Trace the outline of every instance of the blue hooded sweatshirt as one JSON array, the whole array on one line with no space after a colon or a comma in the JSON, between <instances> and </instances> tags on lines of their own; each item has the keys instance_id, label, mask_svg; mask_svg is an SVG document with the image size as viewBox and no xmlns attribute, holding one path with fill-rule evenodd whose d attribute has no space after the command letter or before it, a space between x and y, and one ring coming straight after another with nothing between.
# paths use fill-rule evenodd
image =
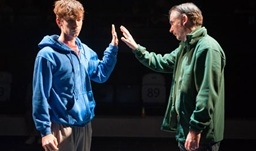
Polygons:
<instances>
[{"instance_id":1,"label":"blue hooded sweatshirt","mask_svg":"<svg viewBox=\"0 0 256 151\"><path fill-rule=\"evenodd\" d=\"M75 126L79 127L84 126L90 122L95 115L94 110L96 104L93 95L91 84L91 80L98 83L106 82L115 67L117 60L118 47L110 44L109 45L104 52L105 53L101 61L95 52L77 38L76 39L76 43L78 46L80 52L79 56L72 50L62 42L58 41L59 35L54 35L48 36L47 34L38 45L40 49L36 57L34 65L33 82L33 93L32 100L33 112L32 116L37 130L41 133L41 137L51 133L51 123L63 124L67 126Z\"/></svg>"}]
</instances>

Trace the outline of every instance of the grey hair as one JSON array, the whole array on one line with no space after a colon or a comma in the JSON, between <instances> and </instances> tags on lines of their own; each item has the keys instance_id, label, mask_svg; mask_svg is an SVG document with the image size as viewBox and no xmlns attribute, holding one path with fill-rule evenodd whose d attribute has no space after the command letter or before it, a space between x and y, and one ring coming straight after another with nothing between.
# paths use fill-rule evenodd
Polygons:
<instances>
[{"instance_id":1,"label":"grey hair","mask_svg":"<svg viewBox=\"0 0 256 151\"><path fill-rule=\"evenodd\" d=\"M170 15L172 11L176 11L180 13L180 14L184 14L189 17L188 18L192 25L198 26L202 26L203 22L203 16L201 11L194 3L190 2L185 2L187 3L183 3L178 5L173 6L169 11L169 15Z\"/></svg>"}]
</instances>

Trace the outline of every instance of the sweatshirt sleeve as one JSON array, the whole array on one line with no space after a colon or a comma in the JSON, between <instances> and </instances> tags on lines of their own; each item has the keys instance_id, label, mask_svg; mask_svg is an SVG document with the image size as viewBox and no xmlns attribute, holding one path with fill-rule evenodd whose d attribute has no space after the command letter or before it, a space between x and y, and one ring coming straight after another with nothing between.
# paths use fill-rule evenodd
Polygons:
<instances>
[{"instance_id":1,"label":"sweatshirt sleeve","mask_svg":"<svg viewBox=\"0 0 256 151\"><path fill-rule=\"evenodd\" d=\"M152 52L146 51L148 50L144 47L140 45L139 45L138 49L132 52L134 53L136 58L145 66L154 71L159 72L165 73L169 73L173 72L175 62L177 53L177 50L175 50L170 53L163 54Z\"/></svg>"},{"instance_id":2,"label":"sweatshirt sleeve","mask_svg":"<svg viewBox=\"0 0 256 151\"><path fill-rule=\"evenodd\" d=\"M93 51L91 49L91 54L89 62L89 73L93 81L98 83L102 83L106 82L109 78L112 72L113 71L117 61L118 47L110 44L109 45L105 50L103 53L103 55L102 59L99 59L97 54Z\"/></svg>"},{"instance_id":3,"label":"sweatshirt sleeve","mask_svg":"<svg viewBox=\"0 0 256 151\"><path fill-rule=\"evenodd\" d=\"M35 61L33 77L33 87L32 106L33 106L32 115L37 130L40 132L41 136L44 136L51 133L50 124L51 124L50 120L49 111L49 106L47 101L49 96L51 84L52 82L52 74L50 68L50 62L48 61L44 58L40 56L37 56Z\"/></svg>"}]
</instances>

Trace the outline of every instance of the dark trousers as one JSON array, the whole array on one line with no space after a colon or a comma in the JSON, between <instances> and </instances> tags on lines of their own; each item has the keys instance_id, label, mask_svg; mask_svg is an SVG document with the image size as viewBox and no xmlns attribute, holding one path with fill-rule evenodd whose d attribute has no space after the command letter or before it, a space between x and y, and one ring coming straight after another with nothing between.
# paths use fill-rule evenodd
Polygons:
<instances>
[{"instance_id":1,"label":"dark trousers","mask_svg":"<svg viewBox=\"0 0 256 151\"><path fill-rule=\"evenodd\" d=\"M220 142L216 142L218 143L212 143L200 145L198 149L194 150L195 151L218 151L220 146ZM183 143L178 143L178 148L179 146L180 151L187 151L185 148Z\"/></svg>"}]
</instances>

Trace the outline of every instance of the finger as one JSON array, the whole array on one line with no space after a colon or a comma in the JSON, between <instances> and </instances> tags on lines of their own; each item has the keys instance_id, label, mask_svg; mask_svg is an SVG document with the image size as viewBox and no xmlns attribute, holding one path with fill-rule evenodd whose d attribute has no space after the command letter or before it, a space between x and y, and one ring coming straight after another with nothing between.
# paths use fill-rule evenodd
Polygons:
<instances>
[{"instance_id":1,"label":"finger","mask_svg":"<svg viewBox=\"0 0 256 151\"><path fill-rule=\"evenodd\" d=\"M55 143L56 142L51 142L53 143L49 143L48 148L50 148L51 151L59 150L58 149L58 148Z\"/></svg>"},{"instance_id":2,"label":"finger","mask_svg":"<svg viewBox=\"0 0 256 151\"><path fill-rule=\"evenodd\" d=\"M120 28L121 31L123 31L127 32L128 31L125 27L121 25Z\"/></svg>"},{"instance_id":3,"label":"finger","mask_svg":"<svg viewBox=\"0 0 256 151\"><path fill-rule=\"evenodd\" d=\"M186 139L184 146L188 151L190 148L190 146L187 140Z\"/></svg>"},{"instance_id":4,"label":"finger","mask_svg":"<svg viewBox=\"0 0 256 151\"><path fill-rule=\"evenodd\" d=\"M123 32L124 37L127 38L127 39L132 37L130 33L127 31L128 32Z\"/></svg>"},{"instance_id":5,"label":"finger","mask_svg":"<svg viewBox=\"0 0 256 151\"><path fill-rule=\"evenodd\" d=\"M123 26L121 26L120 29L124 34L129 34L129 31Z\"/></svg>"},{"instance_id":6,"label":"finger","mask_svg":"<svg viewBox=\"0 0 256 151\"><path fill-rule=\"evenodd\" d=\"M115 34L116 33L115 29L115 25L113 23L112 26L112 34Z\"/></svg>"},{"instance_id":7,"label":"finger","mask_svg":"<svg viewBox=\"0 0 256 151\"><path fill-rule=\"evenodd\" d=\"M122 32L124 38L128 39L130 37L129 34L125 33L127 32Z\"/></svg>"},{"instance_id":8,"label":"finger","mask_svg":"<svg viewBox=\"0 0 256 151\"><path fill-rule=\"evenodd\" d=\"M51 151L58 150L57 143L58 145L57 141L50 141L46 140L45 143L44 141L42 145L45 151Z\"/></svg>"},{"instance_id":9,"label":"finger","mask_svg":"<svg viewBox=\"0 0 256 151\"><path fill-rule=\"evenodd\" d=\"M122 37L121 36L121 40L126 43L130 43L129 42L126 38Z\"/></svg>"},{"instance_id":10,"label":"finger","mask_svg":"<svg viewBox=\"0 0 256 151\"><path fill-rule=\"evenodd\" d=\"M48 145L50 143L48 142L50 141L46 140L42 142L42 145L43 147Z\"/></svg>"},{"instance_id":11,"label":"finger","mask_svg":"<svg viewBox=\"0 0 256 151\"><path fill-rule=\"evenodd\" d=\"M43 145L44 151L48 151L47 147L45 145L44 147Z\"/></svg>"},{"instance_id":12,"label":"finger","mask_svg":"<svg viewBox=\"0 0 256 151\"><path fill-rule=\"evenodd\" d=\"M51 147L48 145L46 145L42 147L45 149L43 150L47 151L51 151Z\"/></svg>"},{"instance_id":13,"label":"finger","mask_svg":"<svg viewBox=\"0 0 256 151\"><path fill-rule=\"evenodd\" d=\"M123 33L123 35L126 39L130 36L125 33Z\"/></svg>"},{"instance_id":14,"label":"finger","mask_svg":"<svg viewBox=\"0 0 256 151\"><path fill-rule=\"evenodd\" d=\"M112 24L112 35L114 39L117 39L117 33L116 33L114 24Z\"/></svg>"},{"instance_id":15,"label":"finger","mask_svg":"<svg viewBox=\"0 0 256 151\"><path fill-rule=\"evenodd\" d=\"M54 141L54 145L57 146L58 146L58 142L56 138Z\"/></svg>"}]
</instances>

